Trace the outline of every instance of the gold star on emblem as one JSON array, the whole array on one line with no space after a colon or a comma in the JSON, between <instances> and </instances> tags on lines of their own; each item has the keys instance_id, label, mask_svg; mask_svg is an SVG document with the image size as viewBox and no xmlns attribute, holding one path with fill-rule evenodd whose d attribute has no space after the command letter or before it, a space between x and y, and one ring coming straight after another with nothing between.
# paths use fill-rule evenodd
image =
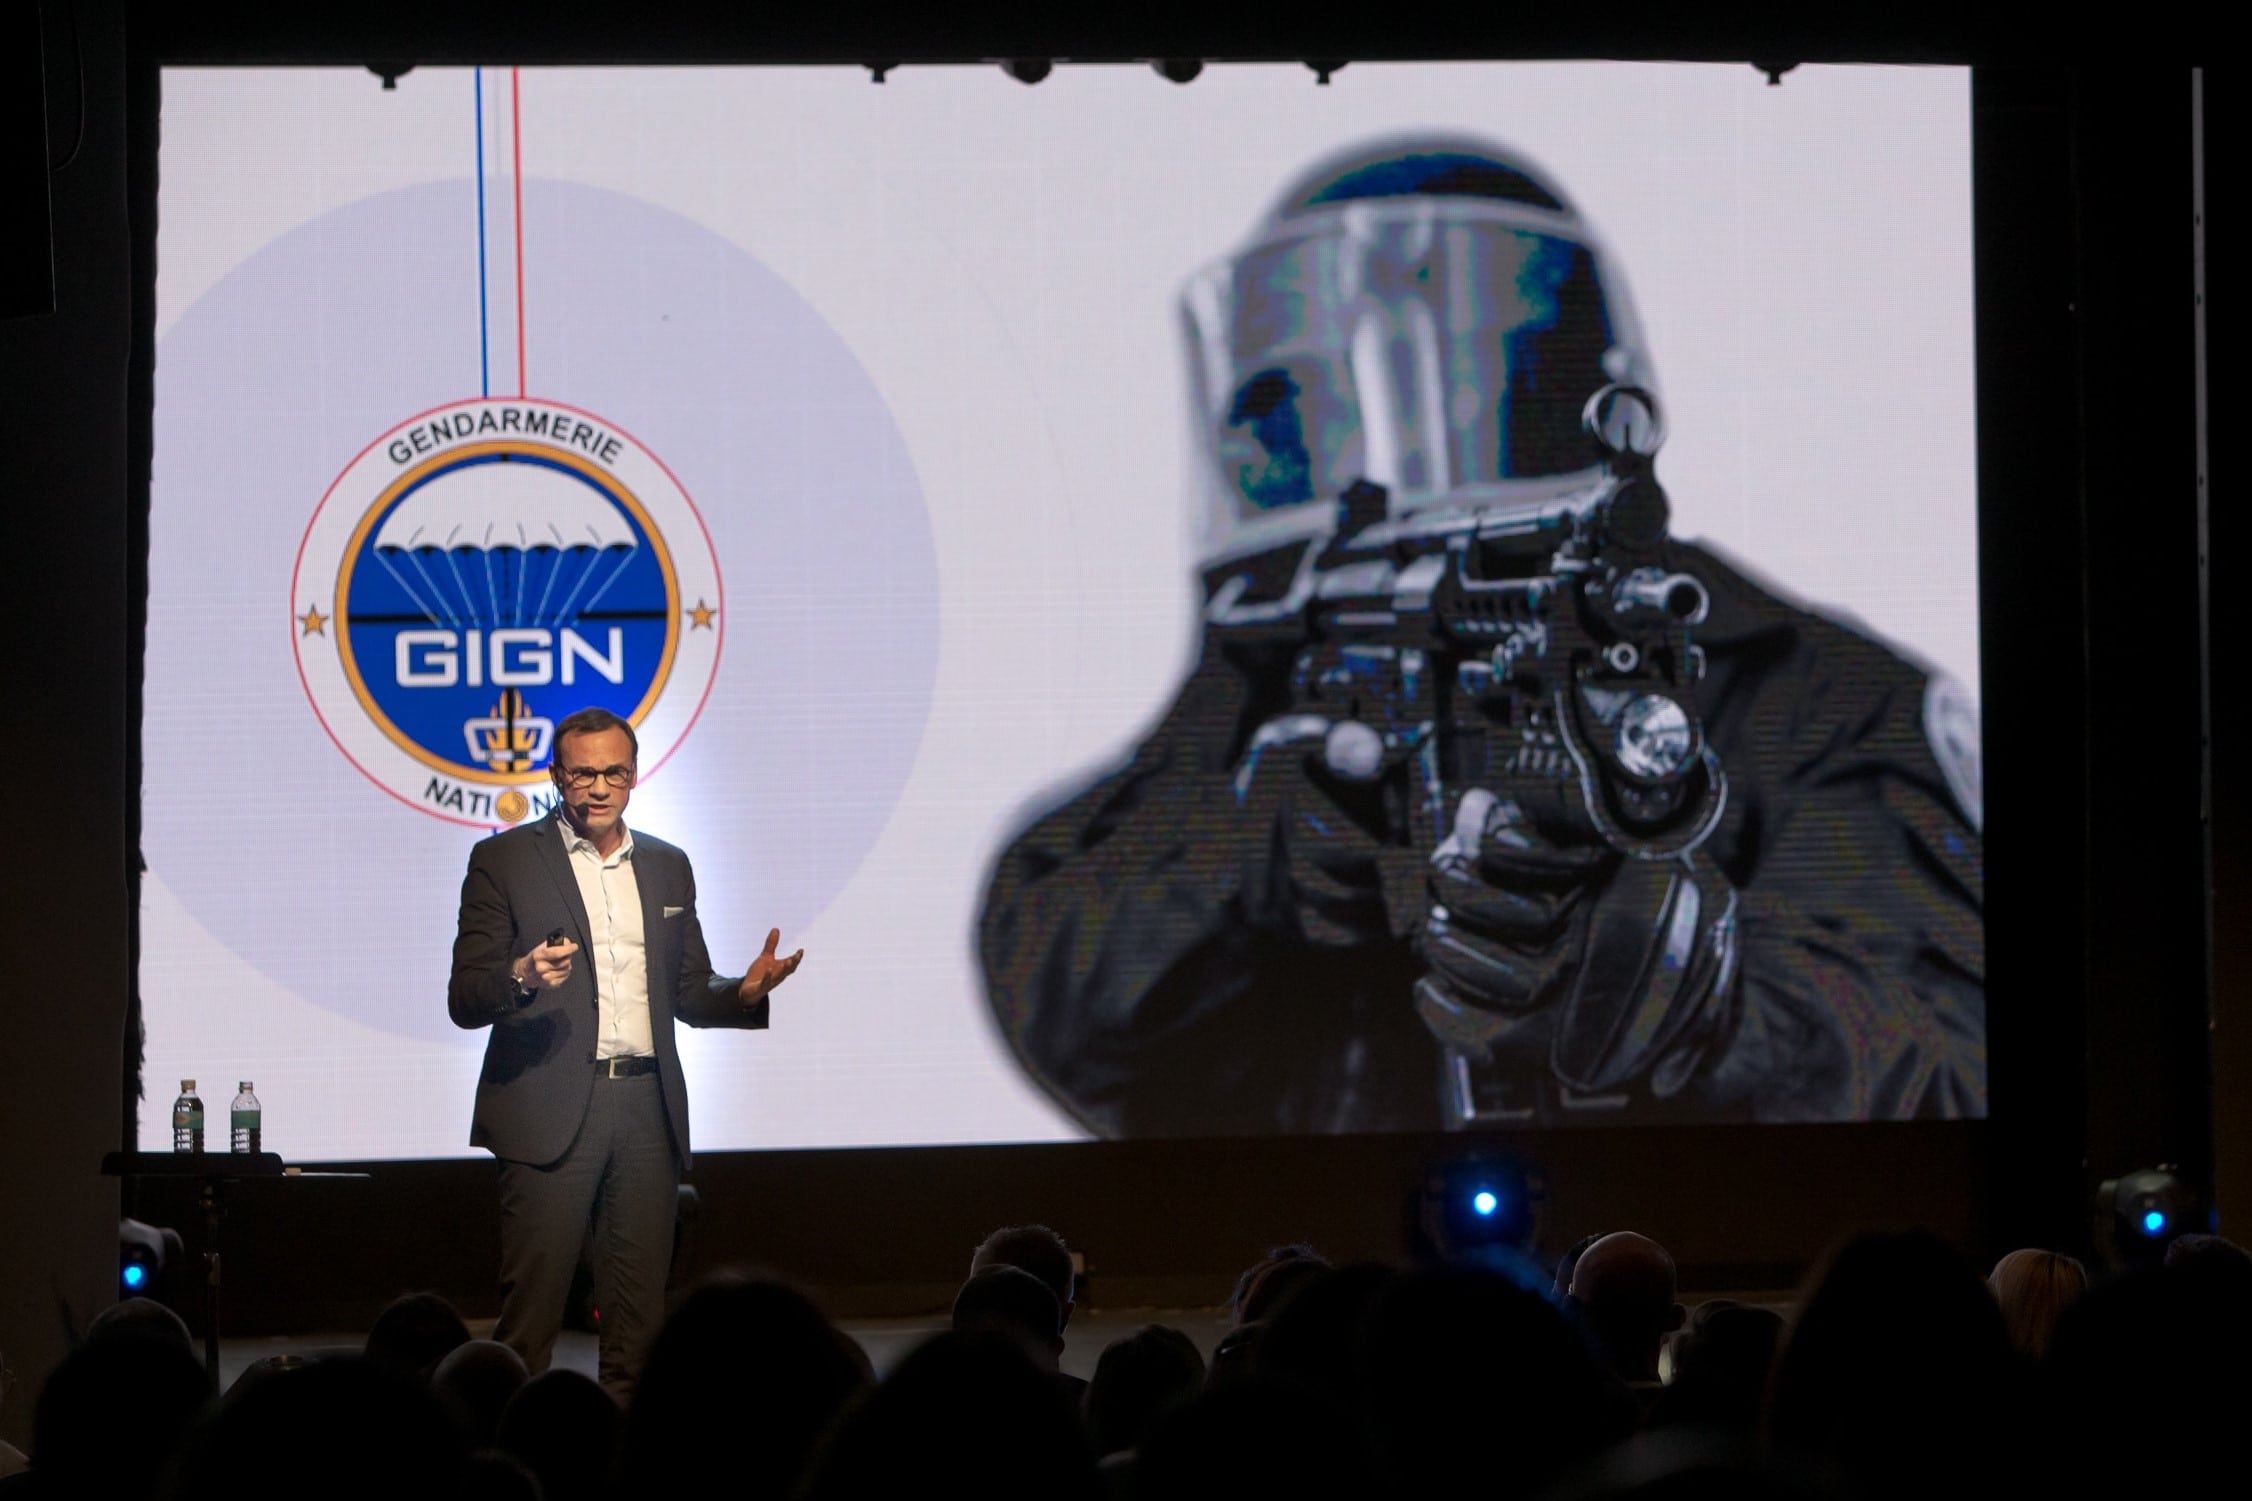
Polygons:
<instances>
[{"instance_id":1,"label":"gold star on emblem","mask_svg":"<svg viewBox=\"0 0 2252 1501\"><path fill-rule=\"evenodd\" d=\"M307 611L297 619L302 628L301 635L325 635L324 626L331 617L323 616L315 605L309 605Z\"/></svg>"},{"instance_id":2,"label":"gold star on emblem","mask_svg":"<svg viewBox=\"0 0 2252 1501\"><path fill-rule=\"evenodd\" d=\"M691 618L691 628L711 629L713 621L719 612L716 607L708 607L700 597L696 604L685 611Z\"/></svg>"}]
</instances>

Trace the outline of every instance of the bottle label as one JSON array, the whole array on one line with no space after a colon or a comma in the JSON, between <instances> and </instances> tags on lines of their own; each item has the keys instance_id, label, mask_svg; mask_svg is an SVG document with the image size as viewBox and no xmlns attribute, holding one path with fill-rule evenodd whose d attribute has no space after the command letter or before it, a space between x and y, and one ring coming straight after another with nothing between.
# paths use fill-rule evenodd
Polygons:
<instances>
[{"instance_id":1,"label":"bottle label","mask_svg":"<svg viewBox=\"0 0 2252 1501\"><path fill-rule=\"evenodd\" d=\"M198 1153L203 1152L203 1135L205 1123L204 1107L200 1099L192 1095L184 1095L175 1101L173 1112L174 1148L175 1152Z\"/></svg>"}]
</instances>

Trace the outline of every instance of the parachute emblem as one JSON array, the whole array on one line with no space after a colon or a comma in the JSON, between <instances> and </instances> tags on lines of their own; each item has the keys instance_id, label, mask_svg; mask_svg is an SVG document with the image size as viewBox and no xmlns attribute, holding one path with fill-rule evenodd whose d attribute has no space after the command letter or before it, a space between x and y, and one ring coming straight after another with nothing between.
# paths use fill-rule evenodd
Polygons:
<instances>
[{"instance_id":1,"label":"parachute emblem","mask_svg":"<svg viewBox=\"0 0 2252 1501\"><path fill-rule=\"evenodd\" d=\"M668 469L612 426L547 402L482 399L424 415L368 446L331 488L310 524L293 586L292 625L300 672L323 723L351 759L394 796L443 817L490 827L554 805L544 777L557 721L581 707L602 706L636 724L646 776L690 726L715 673L724 617L718 569L700 518ZM316 609L334 624L313 634L302 623Z\"/></svg>"}]
</instances>

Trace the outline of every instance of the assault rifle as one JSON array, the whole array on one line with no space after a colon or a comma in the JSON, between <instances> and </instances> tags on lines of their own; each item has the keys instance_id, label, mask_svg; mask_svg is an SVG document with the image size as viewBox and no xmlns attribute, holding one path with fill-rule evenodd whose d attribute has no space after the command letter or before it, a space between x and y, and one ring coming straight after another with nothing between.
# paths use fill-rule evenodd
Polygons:
<instances>
[{"instance_id":1,"label":"assault rifle","mask_svg":"<svg viewBox=\"0 0 2252 1501\"><path fill-rule=\"evenodd\" d=\"M1262 724L1238 765L1237 793L1244 795L1262 757L1321 741L1322 763L1337 783L1364 788L1379 844L1407 861L1385 891L1396 936L1419 929L1431 907L1417 871L1457 836L1457 821L1506 802L1544 838L1562 845L1599 840L1629 859L1665 861L1698 847L1716 826L1728 796L1725 772L1707 745L1694 694L1706 661L1694 637L1711 604L1706 584L1663 563L1669 504L1652 471L1660 434L1654 397L1639 388L1609 386L1589 399L1582 420L1606 455L1604 475L1586 492L1537 507L1468 505L1391 517L1386 490L1364 480L1344 492L1331 534L1302 548L1284 586L1261 597L1256 570L1224 579L1206 605L1207 628L1248 645L1294 647L1289 709ZM1444 1044L1446 1021L1418 1002Z\"/></svg>"}]
</instances>

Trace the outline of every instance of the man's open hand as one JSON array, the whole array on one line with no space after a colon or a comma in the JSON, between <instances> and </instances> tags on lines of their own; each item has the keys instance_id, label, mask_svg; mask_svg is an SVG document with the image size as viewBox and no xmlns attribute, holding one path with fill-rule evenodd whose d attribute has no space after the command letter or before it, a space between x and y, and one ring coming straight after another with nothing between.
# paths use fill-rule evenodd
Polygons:
<instances>
[{"instance_id":1,"label":"man's open hand","mask_svg":"<svg viewBox=\"0 0 2252 1501\"><path fill-rule=\"evenodd\" d=\"M802 948L783 958L776 958L780 937L779 928L771 929L762 951L740 983L739 994L744 1003L753 1003L763 998L795 972L804 956Z\"/></svg>"}]
</instances>

